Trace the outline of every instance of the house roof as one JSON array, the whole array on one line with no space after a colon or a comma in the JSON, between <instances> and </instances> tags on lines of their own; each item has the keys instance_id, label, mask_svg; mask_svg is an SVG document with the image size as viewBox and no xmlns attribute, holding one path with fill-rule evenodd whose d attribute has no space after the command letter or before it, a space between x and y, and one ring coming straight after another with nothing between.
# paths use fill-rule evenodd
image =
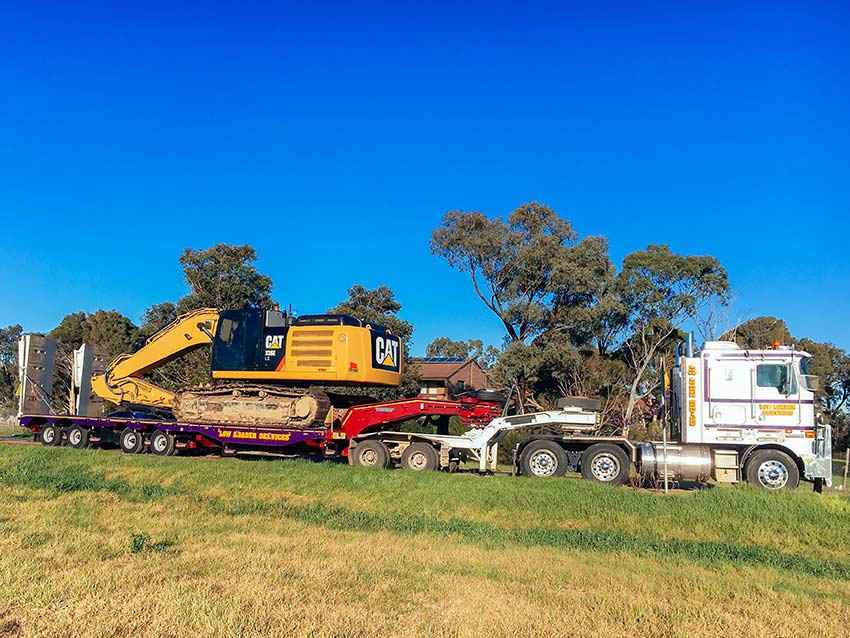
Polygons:
<instances>
[{"instance_id":1,"label":"house roof","mask_svg":"<svg viewBox=\"0 0 850 638\"><path fill-rule=\"evenodd\" d=\"M423 359L421 363L421 373L420 378L423 380L443 380L448 378L470 364L474 364L480 368L476 360L471 357L465 360L461 359L452 360L451 362L437 362L427 359Z\"/></svg>"}]
</instances>

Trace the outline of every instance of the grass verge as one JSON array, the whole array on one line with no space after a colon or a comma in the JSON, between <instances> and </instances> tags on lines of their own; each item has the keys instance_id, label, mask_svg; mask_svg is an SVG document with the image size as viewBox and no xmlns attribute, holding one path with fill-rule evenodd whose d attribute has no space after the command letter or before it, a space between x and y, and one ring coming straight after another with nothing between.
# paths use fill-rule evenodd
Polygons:
<instances>
[{"instance_id":1,"label":"grass verge","mask_svg":"<svg viewBox=\"0 0 850 638\"><path fill-rule=\"evenodd\" d=\"M777 631L787 635L841 635L850 607L850 557L845 541L850 531L850 499L802 492L770 494L747 488L709 489L669 497L563 479L543 480L377 471L325 463L162 458L59 448L0 446L0 635L268 636L299 635L521 636L544 632L556 635L666 636Z\"/></svg>"}]
</instances>

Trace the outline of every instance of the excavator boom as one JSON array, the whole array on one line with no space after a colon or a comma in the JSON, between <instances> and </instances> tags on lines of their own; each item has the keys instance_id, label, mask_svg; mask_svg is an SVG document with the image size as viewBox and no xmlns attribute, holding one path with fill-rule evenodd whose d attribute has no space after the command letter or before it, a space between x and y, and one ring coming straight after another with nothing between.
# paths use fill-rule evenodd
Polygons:
<instances>
[{"instance_id":1,"label":"excavator boom","mask_svg":"<svg viewBox=\"0 0 850 638\"><path fill-rule=\"evenodd\" d=\"M195 349L209 344L213 341L220 314L217 309L205 308L192 311L181 316L148 339L144 346L132 354L122 354L112 361L104 374L92 378L92 389L100 397L115 404L130 403L169 408L174 405L175 393L159 387L139 377Z\"/></svg>"}]
</instances>

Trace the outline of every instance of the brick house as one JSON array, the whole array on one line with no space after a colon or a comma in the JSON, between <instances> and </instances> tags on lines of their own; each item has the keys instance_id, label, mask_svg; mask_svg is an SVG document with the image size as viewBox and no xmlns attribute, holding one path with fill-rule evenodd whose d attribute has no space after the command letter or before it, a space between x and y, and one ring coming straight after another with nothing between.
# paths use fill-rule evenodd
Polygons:
<instances>
[{"instance_id":1,"label":"brick house","mask_svg":"<svg viewBox=\"0 0 850 638\"><path fill-rule=\"evenodd\" d=\"M420 396L432 398L453 398L470 391L486 389L490 386L489 378L475 358L468 358L437 357L421 359L421 385Z\"/></svg>"}]
</instances>

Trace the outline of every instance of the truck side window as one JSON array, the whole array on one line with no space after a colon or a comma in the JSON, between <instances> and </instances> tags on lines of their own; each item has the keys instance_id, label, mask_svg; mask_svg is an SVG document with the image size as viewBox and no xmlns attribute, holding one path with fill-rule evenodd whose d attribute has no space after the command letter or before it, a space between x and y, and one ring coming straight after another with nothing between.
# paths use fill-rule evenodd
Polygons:
<instances>
[{"instance_id":1,"label":"truck side window","mask_svg":"<svg viewBox=\"0 0 850 638\"><path fill-rule=\"evenodd\" d=\"M794 394L796 391L796 384L793 376L789 377L789 366L786 364L760 364L756 366L757 387L770 387L775 388L780 392L786 394Z\"/></svg>"}]
</instances>

